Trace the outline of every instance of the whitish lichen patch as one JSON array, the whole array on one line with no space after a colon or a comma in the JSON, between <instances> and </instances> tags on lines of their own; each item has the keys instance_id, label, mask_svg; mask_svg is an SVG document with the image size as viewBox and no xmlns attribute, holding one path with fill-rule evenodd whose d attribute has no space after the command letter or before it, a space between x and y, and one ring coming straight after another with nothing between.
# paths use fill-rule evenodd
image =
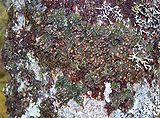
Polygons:
<instances>
[{"instance_id":1,"label":"whitish lichen patch","mask_svg":"<svg viewBox=\"0 0 160 118\"><path fill-rule=\"evenodd\" d=\"M27 68L30 70L33 70L35 75L35 79L41 81L42 81L42 76L41 69L36 58L37 57L34 57L32 52L28 53L27 54L28 57L29 61L28 59L29 64Z\"/></svg>"}]
</instances>

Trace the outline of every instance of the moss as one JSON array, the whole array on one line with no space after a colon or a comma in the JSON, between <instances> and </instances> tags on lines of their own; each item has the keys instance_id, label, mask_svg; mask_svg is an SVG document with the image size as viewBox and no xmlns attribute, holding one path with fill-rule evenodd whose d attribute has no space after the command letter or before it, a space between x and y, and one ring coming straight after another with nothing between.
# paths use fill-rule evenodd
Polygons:
<instances>
[{"instance_id":1,"label":"moss","mask_svg":"<svg viewBox=\"0 0 160 118\"><path fill-rule=\"evenodd\" d=\"M0 25L1 27L5 27L8 21L8 15L6 9L3 5L4 4L0 4L0 12L1 10L0 15Z\"/></svg>"},{"instance_id":2,"label":"moss","mask_svg":"<svg viewBox=\"0 0 160 118\"><path fill-rule=\"evenodd\" d=\"M0 3L0 45L1 47L4 41L5 33L6 26L8 21L8 15L6 9L3 5L4 4Z\"/></svg>"},{"instance_id":3,"label":"moss","mask_svg":"<svg viewBox=\"0 0 160 118\"><path fill-rule=\"evenodd\" d=\"M7 118L5 103L6 100L4 95L2 91L5 86L6 82L7 82L9 77L2 68L1 70L0 68L0 102L1 100L0 105L0 118ZM8 20L8 15L6 9L3 5L1 1L0 2L0 48L1 48L4 42L5 34L5 32ZM1 63L0 66L2 66Z\"/></svg>"},{"instance_id":4,"label":"moss","mask_svg":"<svg viewBox=\"0 0 160 118\"><path fill-rule=\"evenodd\" d=\"M2 92L0 92L0 102L1 100L0 105L0 118L7 118L6 109L6 107L4 107L6 99L5 98Z\"/></svg>"},{"instance_id":5,"label":"moss","mask_svg":"<svg viewBox=\"0 0 160 118\"><path fill-rule=\"evenodd\" d=\"M6 9L3 5L2 1L0 1L0 49L4 41L5 35L5 30L7 25L8 19L8 15ZM1 69L0 72L0 82L5 81L4 79L6 79L7 74L5 77L5 73L4 70ZM1 92L1 88L0 90Z\"/></svg>"}]
</instances>

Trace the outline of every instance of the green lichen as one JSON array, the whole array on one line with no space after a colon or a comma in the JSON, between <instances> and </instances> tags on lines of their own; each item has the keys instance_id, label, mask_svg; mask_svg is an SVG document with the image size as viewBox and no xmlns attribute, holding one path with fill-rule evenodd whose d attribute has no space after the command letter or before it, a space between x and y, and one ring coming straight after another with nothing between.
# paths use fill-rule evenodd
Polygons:
<instances>
[{"instance_id":1,"label":"green lichen","mask_svg":"<svg viewBox=\"0 0 160 118\"><path fill-rule=\"evenodd\" d=\"M127 88L120 91L119 90L118 84L117 83L113 83L112 86L112 90L113 88L115 92L110 95L111 103L112 107L115 109L120 109L124 112L126 112L131 108L133 107L134 99L134 95L133 91L132 91L128 89Z\"/></svg>"},{"instance_id":2,"label":"green lichen","mask_svg":"<svg viewBox=\"0 0 160 118\"><path fill-rule=\"evenodd\" d=\"M68 79L70 78L63 76L58 76L58 81L57 79L56 85L55 87L57 91L56 95L58 102L59 100L60 106L65 105L67 105L68 102L70 102L68 101L72 99L76 101L79 105L83 106L83 98L79 95L81 95L86 92L87 92L87 88L81 84L79 83L75 83Z\"/></svg>"}]
</instances>

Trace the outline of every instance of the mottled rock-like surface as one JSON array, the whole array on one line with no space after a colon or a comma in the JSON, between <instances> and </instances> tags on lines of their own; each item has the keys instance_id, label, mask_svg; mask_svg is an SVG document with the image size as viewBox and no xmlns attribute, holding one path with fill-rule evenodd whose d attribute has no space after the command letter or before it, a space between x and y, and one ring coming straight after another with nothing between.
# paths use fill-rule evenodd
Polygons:
<instances>
[{"instance_id":1,"label":"mottled rock-like surface","mask_svg":"<svg viewBox=\"0 0 160 118\"><path fill-rule=\"evenodd\" d=\"M139 0L33 0L12 0L8 9L9 18L8 29L6 35L6 39L2 55L6 70L11 74L11 80L6 86L4 91L7 99L6 104L9 117L13 118L18 117L27 118L31 117L38 118L154 118L159 117L160 111L160 4L158 0L149 1Z\"/></svg>"}]
</instances>

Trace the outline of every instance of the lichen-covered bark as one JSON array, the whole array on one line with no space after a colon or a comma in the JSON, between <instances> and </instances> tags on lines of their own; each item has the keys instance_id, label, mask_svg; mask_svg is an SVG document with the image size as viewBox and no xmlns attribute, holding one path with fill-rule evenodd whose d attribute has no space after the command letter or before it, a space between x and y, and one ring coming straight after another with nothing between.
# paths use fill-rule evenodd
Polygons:
<instances>
[{"instance_id":1,"label":"lichen-covered bark","mask_svg":"<svg viewBox=\"0 0 160 118\"><path fill-rule=\"evenodd\" d=\"M6 69L10 74L12 78L5 88L5 93L7 100L6 104L9 117L19 117L26 118L30 117L51 118L56 118L60 117L69 118L79 117L88 118L103 118L112 117L117 118L121 117L150 118L155 117L159 114L160 100L159 85L160 87L160 44L159 33L160 19L158 15L160 14L158 1L147 2L138 0L103 1L80 0L76 1L67 1L37 0L33 1L27 0L16 1L12 0L11 5L8 12L9 16L9 21L7 35L2 55Z\"/></svg>"}]
</instances>

